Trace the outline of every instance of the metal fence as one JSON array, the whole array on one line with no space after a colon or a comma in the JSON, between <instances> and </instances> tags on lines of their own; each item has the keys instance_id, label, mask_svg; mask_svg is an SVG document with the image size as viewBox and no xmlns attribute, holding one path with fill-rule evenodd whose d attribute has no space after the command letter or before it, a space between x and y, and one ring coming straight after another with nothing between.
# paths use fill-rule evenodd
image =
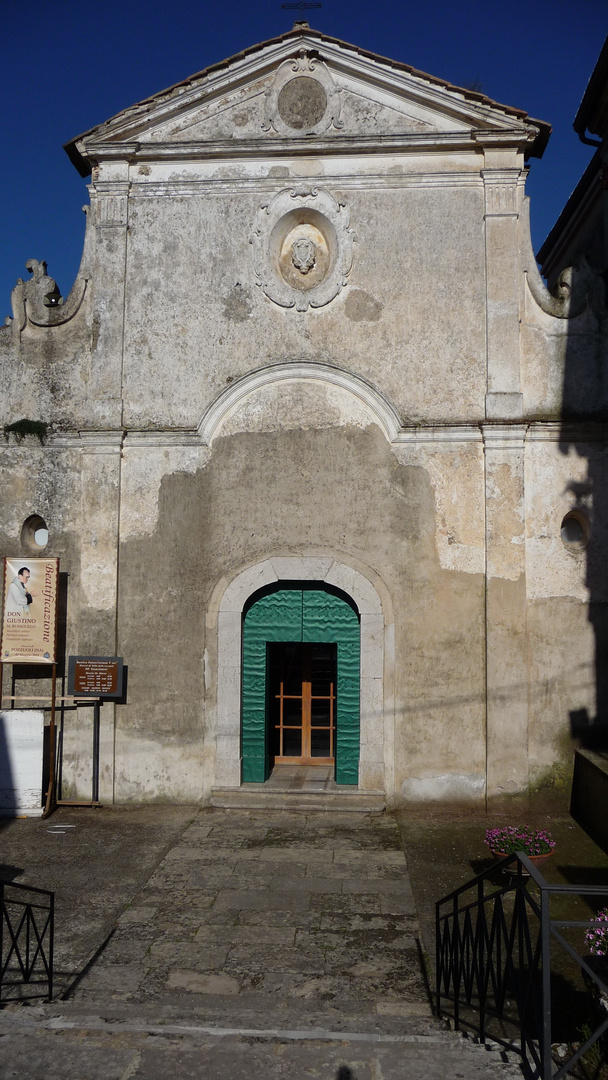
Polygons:
<instances>
[{"instance_id":1,"label":"metal fence","mask_svg":"<svg viewBox=\"0 0 608 1080\"><path fill-rule=\"evenodd\" d=\"M572 920L552 917L552 905L565 903L558 898L594 897L596 910L601 907L600 898L608 898L606 886L550 885L526 855L509 856L436 903L436 1004L438 1014L451 1019L456 1029L467 1029L521 1054L529 1077L556 1080L567 1074L581 1057L593 1048L608 1027L608 1016L599 1001L608 994L608 986L592 956L583 957L578 950L591 919ZM588 1016L591 1020L593 993L598 997L596 1030L587 1032L576 1049L562 1047L562 1059L553 1061L552 1045L557 977L551 966L556 944L562 952L561 963L582 978L589 995Z\"/></svg>"},{"instance_id":2,"label":"metal fence","mask_svg":"<svg viewBox=\"0 0 608 1080\"><path fill-rule=\"evenodd\" d=\"M38 998L52 1000L53 978L54 893L44 890L14 883L0 882L0 1004L9 1001L22 1001Z\"/></svg>"}]
</instances>

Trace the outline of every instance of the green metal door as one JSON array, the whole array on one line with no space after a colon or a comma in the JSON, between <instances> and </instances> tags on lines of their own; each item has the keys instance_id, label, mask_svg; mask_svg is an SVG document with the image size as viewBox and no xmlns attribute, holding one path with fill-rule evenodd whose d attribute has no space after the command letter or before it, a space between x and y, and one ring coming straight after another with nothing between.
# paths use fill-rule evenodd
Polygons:
<instances>
[{"instance_id":1,"label":"green metal door","mask_svg":"<svg viewBox=\"0 0 608 1080\"><path fill-rule=\"evenodd\" d=\"M359 753L360 639L359 617L348 601L322 587L321 586L280 588L262 596L248 608L243 623L242 692L242 781L247 782L264 782L269 776L272 767L267 712L267 643L272 642L335 643L337 651L336 781L341 784L357 784Z\"/></svg>"}]
</instances>

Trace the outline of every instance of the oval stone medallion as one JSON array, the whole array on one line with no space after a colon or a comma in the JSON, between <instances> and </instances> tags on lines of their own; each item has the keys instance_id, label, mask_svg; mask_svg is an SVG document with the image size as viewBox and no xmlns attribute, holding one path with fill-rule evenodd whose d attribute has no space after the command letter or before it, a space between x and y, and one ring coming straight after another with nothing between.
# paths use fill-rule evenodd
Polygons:
<instances>
[{"instance_id":1,"label":"oval stone medallion","mask_svg":"<svg viewBox=\"0 0 608 1080\"><path fill-rule=\"evenodd\" d=\"M315 127L322 119L327 108L327 95L322 85L315 79L305 76L298 76L287 83L281 90L278 97L278 111L283 123L295 130L303 130Z\"/></svg>"}]
</instances>

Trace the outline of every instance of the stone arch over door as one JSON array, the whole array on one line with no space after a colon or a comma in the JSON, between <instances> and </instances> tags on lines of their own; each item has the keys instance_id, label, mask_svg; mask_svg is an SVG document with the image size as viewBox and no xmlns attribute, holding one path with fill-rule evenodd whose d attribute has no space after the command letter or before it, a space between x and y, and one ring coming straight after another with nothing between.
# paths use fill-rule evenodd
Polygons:
<instances>
[{"instance_id":1,"label":"stone arch over door","mask_svg":"<svg viewBox=\"0 0 608 1080\"><path fill-rule=\"evenodd\" d=\"M331 557L274 557L242 571L225 589L217 607L217 687L215 788L239 787L241 782L241 650L243 610L250 597L264 586L279 582L315 581L335 587L348 595L356 606L360 616L361 640L359 789L392 794L393 750L392 684L394 660L393 651L393 624L388 595L380 582L374 582L359 570Z\"/></svg>"}]
</instances>

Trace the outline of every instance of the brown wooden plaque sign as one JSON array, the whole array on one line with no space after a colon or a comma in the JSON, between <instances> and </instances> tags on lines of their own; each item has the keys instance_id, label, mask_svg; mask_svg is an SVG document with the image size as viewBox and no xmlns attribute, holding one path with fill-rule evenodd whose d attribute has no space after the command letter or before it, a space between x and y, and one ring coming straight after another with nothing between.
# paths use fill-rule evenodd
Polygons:
<instances>
[{"instance_id":1,"label":"brown wooden plaque sign","mask_svg":"<svg viewBox=\"0 0 608 1080\"><path fill-rule=\"evenodd\" d=\"M69 656L68 661L68 693L77 697L114 698L121 698L123 694L123 657Z\"/></svg>"}]
</instances>

